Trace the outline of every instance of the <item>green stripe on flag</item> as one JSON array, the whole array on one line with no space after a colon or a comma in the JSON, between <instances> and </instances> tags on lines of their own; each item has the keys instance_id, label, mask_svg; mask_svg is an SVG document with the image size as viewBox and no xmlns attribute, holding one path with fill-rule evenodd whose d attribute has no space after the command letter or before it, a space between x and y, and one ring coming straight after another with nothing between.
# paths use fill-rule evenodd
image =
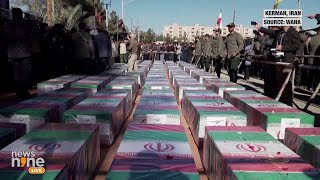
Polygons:
<instances>
[{"instance_id":1,"label":"green stripe on flag","mask_svg":"<svg viewBox=\"0 0 320 180\"><path fill-rule=\"evenodd\" d=\"M46 170L44 174L40 175L29 174L27 171L15 171L5 170L1 170L0 173L0 179L5 180L3 179L10 180L43 180L56 179L60 172L61 171L48 171Z\"/></svg>"},{"instance_id":2,"label":"green stripe on flag","mask_svg":"<svg viewBox=\"0 0 320 180\"><path fill-rule=\"evenodd\" d=\"M140 172L134 171L129 171L131 172L125 171L110 171L107 176L106 179L107 180L127 180L129 179L134 180L138 180L157 179L167 179L186 180L199 180L200 178L198 174L194 173L195 174L187 173L164 171L150 172L144 171Z\"/></svg>"},{"instance_id":3,"label":"green stripe on flag","mask_svg":"<svg viewBox=\"0 0 320 180\"><path fill-rule=\"evenodd\" d=\"M186 142L188 141L186 136L184 132L180 132L160 131L126 131L125 135L123 140L151 140L176 141L181 141Z\"/></svg>"},{"instance_id":4,"label":"green stripe on flag","mask_svg":"<svg viewBox=\"0 0 320 180\"><path fill-rule=\"evenodd\" d=\"M307 180L318 179L320 178L319 174L306 174L303 172L299 173L283 172L246 172L240 171L242 172L234 172L235 175L238 180L281 180L279 179L284 180L292 179L299 180Z\"/></svg>"},{"instance_id":5,"label":"green stripe on flag","mask_svg":"<svg viewBox=\"0 0 320 180\"><path fill-rule=\"evenodd\" d=\"M66 140L86 140L90 138L91 132L82 131L78 130L80 131L68 130L70 131L62 130L56 130L52 131L48 130L40 130L36 129L23 136L24 139L47 139ZM66 125L67 127L67 124Z\"/></svg>"},{"instance_id":6,"label":"green stripe on flag","mask_svg":"<svg viewBox=\"0 0 320 180\"><path fill-rule=\"evenodd\" d=\"M180 112L177 110L155 110L157 109L151 110L141 110L137 109L134 114L135 115L139 115L154 114L158 114L169 115L167 114L172 115L170 114L176 115L180 115Z\"/></svg>"},{"instance_id":7,"label":"green stripe on flag","mask_svg":"<svg viewBox=\"0 0 320 180\"><path fill-rule=\"evenodd\" d=\"M97 88L98 85L90 84L73 84L72 87L75 88L88 88L93 89Z\"/></svg>"},{"instance_id":8,"label":"green stripe on flag","mask_svg":"<svg viewBox=\"0 0 320 180\"><path fill-rule=\"evenodd\" d=\"M320 145L320 136L301 136L302 139L306 141L306 142L311 144L315 146Z\"/></svg>"},{"instance_id":9,"label":"green stripe on flag","mask_svg":"<svg viewBox=\"0 0 320 180\"><path fill-rule=\"evenodd\" d=\"M277 141L276 139L269 134L265 132L231 132L233 131L216 132L210 131L209 134L211 138L217 141Z\"/></svg>"},{"instance_id":10,"label":"green stripe on flag","mask_svg":"<svg viewBox=\"0 0 320 180\"><path fill-rule=\"evenodd\" d=\"M314 116L312 116L303 112L299 113L300 112L294 113L289 113L291 112L285 113L280 113L274 112L276 113L269 112L271 113L263 113L268 119L268 123L281 123L281 119L284 118L294 118L292 119L300 118L300 123L303 124L311 124L313 127L314 123Z\"/></svg>"}]
</instances>

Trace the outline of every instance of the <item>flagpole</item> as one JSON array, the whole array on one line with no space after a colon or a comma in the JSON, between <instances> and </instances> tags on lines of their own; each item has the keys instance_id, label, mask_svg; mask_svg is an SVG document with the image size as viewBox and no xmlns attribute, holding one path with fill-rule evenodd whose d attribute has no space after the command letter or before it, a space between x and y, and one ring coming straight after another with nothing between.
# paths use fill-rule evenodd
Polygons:
<instances>
[{"instance_id":1,"label":"flagpole","mask_svg":"<svg viewBox=\"0 0 320 180\"><path fill-rule=\"evenodd\" d=\"M235 18L236 8L234 8L233 19L233 23L235 23Z\"/></svg>"},{"instance_id":2,"label":"flagpole","mask_svg":"<svg viewBox=\"0 0 320 180\"><path fill-rule=\"evenodd\" d=\"M298 8L301 9L301 0L298 0Z\"/></svg>"}]
</instances>

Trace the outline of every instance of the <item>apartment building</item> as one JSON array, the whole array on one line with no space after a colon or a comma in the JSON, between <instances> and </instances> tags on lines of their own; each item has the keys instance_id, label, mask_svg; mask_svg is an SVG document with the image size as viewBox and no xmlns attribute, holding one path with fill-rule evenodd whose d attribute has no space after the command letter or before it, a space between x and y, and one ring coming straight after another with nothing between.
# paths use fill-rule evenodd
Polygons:
<instances>
[{"instance_id":1,"label":"apartment building","mask_svg":"<svg viewBox=\"0 0 320 180\"><path fill-rule=\"evenodd\" d=\"M179 38L186 37L190 41L194 41L195 37L198 36L202 36L206 34L213 35L213 31L214 27L202 26L201 27L198 23L192 26L181 26L175 23L173 25L169 26L165 26L163 32L163 36L167 36L168 35L173 38ZM248 38L253 36L253 29L251 28L247 28L240 25L235 27L235 31L236 31L241 34L244 38ZM223 27L221 36L225 37L229 34L228 29L227 27Z\"/></svg>"}]
</instances>

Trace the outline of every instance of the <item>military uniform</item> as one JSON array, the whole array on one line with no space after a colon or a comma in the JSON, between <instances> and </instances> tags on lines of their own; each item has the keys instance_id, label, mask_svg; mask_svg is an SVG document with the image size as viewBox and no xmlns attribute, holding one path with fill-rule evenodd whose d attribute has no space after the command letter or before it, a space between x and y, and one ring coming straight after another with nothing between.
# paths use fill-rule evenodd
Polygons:
<instances>
[{"instance_id":1,"label":"military uniform","mask_svg":"<svg viewBox=\"0 0 320 180\"><path fill-rule=\"evenodd\" d=\"M221 61L224 56L225 48L223 40L221 36L215 36L214 38L213 36L212 47L212 58L215 64L216 71L218 78L220 78L221 70L223 66Z\"/></svg>"},{"instance_id":2,"label":"military uniform","mask_svg":"<svg viewBox=\"0 0 320 180\"><path fill-rule=\"evenodd\" d=\"M212 41L208 39L208 41L207 39L204 43L203 50L203 58L205 65L206 72L208 72L210 67L211 61L212 45Z\"/></svg>"},{"instance_id":3,"label":"military uniform","mask_svg":"<svg viewBox=\"0 0 320 180\"><path fill-rule=\"evenodd\" d=\"M225 41L226 47L226 51L227 49L228 56L226 59L226 66L228 73L230 77L230 81L236 83L238 78L237 71L238 71L238 67L240 63L240 52L243 50L244 46L244 41L241 35L242 34L236 33L238 32L232 31L226 38L226 43ZM230 27L235 26L232 22L228 26ZM236 53L236 55L235 57L231 57L232 53L233 54Z\"/></svg>"},{"instance_id":4,"label":"military uniform","mask_svg":"<svg viewBox=\"0 0 320 180\"><path fill-rule=\"evenodd\" d=\"M316 35L317 36L312 37L309 43L310 55L320 55L320 34ZM308 88L313 88L314 91L320 81L319 74L320 74L319 71L315 70L308 69L309 72L308 85ZM313 65L320 65L320 59L318 58L309 58L308 60L308 64ZM320 31L319 29L318 31ZM319 28L320 30L320 27Z\"/></svg>"},{"instance_id":5,"label":"military uniform","mask_svg":"<svg viewBox=\"0 0 320 180\"><path fill-rule=\"evenodd\" d=\"M138 57L137 55L138 53L138 43L136 39L130 39L130 43L128 47L127 48L127 49L130 53L128 64L128 71L131 72L133 70L138 70L138 67L136 62Z\"/></svg>"},{"instance_id":6,"label":"military uniform","mask_svg":"<svg viewBox=\"0 0 320 180\"><path fill-rule=\"evenodd\" d=\"M199 60L199 63L201 63L202 49L202 44L200 40L198 40L195 45L195 62L196 64Z\"/></svg>"}]
</instances>

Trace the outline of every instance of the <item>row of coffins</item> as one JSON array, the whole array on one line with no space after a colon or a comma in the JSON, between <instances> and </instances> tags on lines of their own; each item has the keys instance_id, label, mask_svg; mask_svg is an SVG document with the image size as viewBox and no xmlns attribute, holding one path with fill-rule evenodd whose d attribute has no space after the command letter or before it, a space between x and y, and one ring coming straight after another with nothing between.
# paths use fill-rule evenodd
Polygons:
<instances>
[{"instance_id":1,"label":"row of coffins","mask_svg":"<svg viewBox=\"0 0 320 180\"><path fill-rule=\"evenodd\" d=\"M143 124L129 125L126 131L123 139L113 161L111 168L106 178L107 180L122 179L184 179L195 180L200 179L197 170L189 144L183 126L175 125L144 124Z\"/></svg>"},{"instance_id":2,"label":"row of coffins","mask_svg":"<svg viewBox=\"0 0 320 180\"><path fill-rule=\"evenodd\" d=\"M224 96L226 100L227 100L246 114L247 114L248 126L259 126L266 130L274 137L280 140L283 140L285 135L285 128L295 127L293 128L313 127L315 118L313 116L303 112L297 109L284 104L264 96L259 93L252 91L224 91Z\"/></svg>"},{"instance_id":3,"label":"row of coffins","mask_svg":"<svg viewBox=\"0 0 320 180\"><path fill-rule=\"evenodd\" d=\"M0 122L6 122L26 124L26 132L30 132L30 131L44 123L48 122L52 122L59 123L63 122L63 113L68 109L74 106L88 97L92 92L88 89L70 88L72 89L61 89L47 93L47 94L36 97L5 108L0 109Z\"/></svg>"},{"instance_id":4,"label":"row of coffins","mask_svg":"<svg viewBox=\"0 0 320 180\"><path fill-rule=\"evenodd\" d=\"M297 179L301 180L310 179L320 179L320 171L305 161L294 152L284 145L279 141L261 128L252 126L248 126L246 127L206 127L206 132L204 142L203 162L209 179L267 179Z\"/></svg>"},{"instance_id":5,"label":"row of coffins","mask_svg":"<svg viewBox=\"0 0 320 180\"><path fill-rule=\"evenodd\" d=\"M145 77L145 70L138 70L119 75L114 79L110 83L106 84L105 89L99 91L83 101L73 107L64 113L64 121L67 123L95 124L99 124L100 130L100 139L101 145L105 146L109 146L113 143L114 139L119 133L122 127L126 120L129 116L132 110L134 102L138 94L140 85L143 85Z\"/></svg>"},{"instance_id":6,"label":"row of coffins","mask_svg":"<svg viewBox=\"0 0 320 180\"><path fill-rule=\"evenodd\" d=\"M163 64L155 62L148 74L142 95L133 117L133 121L126 131L124 137L116 154L109 172L106 179L200 179L197 170L186 134L183 126L180 126L180 114L175 97L172 91L163 68ZM162 82L158 84L154 84L151 82Z\"/></svg>"},{"instance_id":7,"label":"row of coffins","mask_svg":"<svg viewBox=\"0 0 320 180\"><path fill-rule=\"evenodd\" d=\"M133 117L133 123L158 124L163 124L180 125L180 113L178 109L176 101L170 85L165 73L163 64L159 64L155 63L149 72L146 81L142 95Z\"/></svg>"},{"instance_id":8,"label":"row of coffins","mask_svg":"<svg viewBox=\"0 0 320 180\"><path fill-rule=\"evenodd\" d=\"M121 71L117 76L111 71L118 71L119 69L114 69L104 72L106 75L101 74L96 76L88 76L88 77L73 75L68 75L56 78L51 82L58 82L59 79L67 79L71 77L84 78L80 80L75 82L70 82L69 88L65 87L61 89L49 91L45 94L40 94L39 96L2 109L0 109L0 122L22 123L26 125L26 131L29 132L33 129L44 123L48 122L59 123L64 122L64 112L84 100L93 95L95 92L105 88L114 88L107 86L109 82L118 76L117 80L111 81L117 84L113 81L123 80L133 78L135 82L137 77L136 75L132 76L130 75L133 73L140 74L140 78L144 73L140 71L134 72L130 74L122 77L124 70L120 69ZM136 94L138 90L138 84L131 82L133 90L129 98L129 101L133 102L133 98ZM132 107L132 103L127 103L126 108L126 112L130 112ZM126 86L125 89L130 89L130 87Z\"/></svg>"},{"instance_id":9,"label":"row of coffins","mask_svg":"<svg viewBox=\"0 0 320 180\"><path fill-rule=\"evenodd\" d=\"M28 133L7 146L0 150L0 179L14 180L17 179L57 179L61 180L70 179L76 179L83 180L90 179L94 174L97 165L100 159L99 128L97 125L80 124L66 125L62 123L54 124L46 123Z\"/></svg>"},{"instance_id":10,"label":"row of coffins","mask_svg":"<svg viewBox=\"0 0 320 180\"><path fill-rule=\"evenodd\" d=\"M26 131L26 126L25 124L13 123L0 123L0 149L1 149L10 144L24 135L25 135Z\"/></svg>"},{"instance_id":11,"label":"row of coffins","mask_svg":"<svg viewBox=\"0 0 320 180\"><path fill-rule=\"evenodd\" d=\"M245 88L237 84L227 81L223 79L211 78L204 78L203 81L208 90L211 90L223 97L233 105L247 115L247 126L259 126L266 130L272 135L280 140L284 140L285 128L292 127L314 127L314 117L295 108L286 105L265 96L259 93L251 91L246 91ZM183 63L180 63L179 66L187 71L188 69L192 73L197 72L197 70L193 70L194 67L190 67L191 65Z\"/></svg>"},{"instance_id":12,"label":"row of coffins","mask_svg":"<svg viewBox=\"0 0 320 180\"><path fill-rule=\"evenodd\" d=\"M198 91L194 91L186 90L183 94L182 107L182 111L186 118L186 120L189 125L195 141L200 147L204 136L205 126L247 126L247 116L231 104L222 98L218 95L208 90Z\"/></svg>"},{"instance_id":13,"label":"row of coffins","mask_svg":"<svg viewBox=\"0 0 320 180\"><path fill-rule=\"evenodd\" d=\"M320 163L319 159L320 155L320 128L287 128L286 131L284 144L288 147L295 152L305 160L317 168L320 168Z\"/></svg>"},{"instance_id":14,"label":"row of coffins","mask_svg":"<svg viewBox=\"0 0 320 180\"><path fill-rule=\"evenodd\" d=\"M168 66L167 72L172 79L176 94L178 101L181 101L182 111L189 126L195 141L198 146L202 147L202 142L204 135L205 126L246 126L247 122L246 115L240 111L231 104L225 100L217 94L209 90L201 83L199 83L197 79L203 81L207 78L209 79L215 77L210 74L196 68L191 65L186 64L184 70L190 70L188 74L177 66Z\"/></svg>"},{"instance_id":15,"label":"row of coffins","mask_svg":"<svg viewBox=\"0 0 320 180\"><path fill-rule=\"evenodd\" d=\"M136 71L129 74L123 74L123 69L114 69L96 76L82 76L82 80L73 82L62 88L53 89L37 97L0 110L0 120L5 123L0 123L0 149L3 148L0 152L0 179L32 179L36 178L47 179L90 179L94 173L96 167L100 159L100 143L108 145L112 144L112 138L118 133L122 123L131 111L133 102L138 91L138 81L143 82L145 66L140 71ZM41 169L29 168L29 163L39 158L44 158L44 167ZM120 85L113 83L117 88L107 85L111 80L118 81ZM23 153L33 153L31 159ZM127 80L131 82L131 83L121 83ZM53 124L48 122L58 122L58 124ZM95 86L86 85L91 83ZM101 111L103 108L107 112ZM18 164L13 164L15 160ZM63 79L69 76L63 76ZM66 122L66 124L60 122Z\"/></svg>"},{"instance_id":16,"label":"row of coffins","mask_svg":"<svg viewBox=\"0 0 320 180\"><path fill-rule=\"evenodd\" d=\"M191 91L185 91L183 95L190 98L187 102L194 102L194 109L202 109L198 101L214 102L206 105L215 110L210 109L210 113L220 110L214 107L218 105L222 97L227 100L233 105L247 115L247 127L238 127L239 125L232 124L231 127L216 127L221 125L228 126L228 122L221 118L214 119L214 123L206 127L204 146L203 162L209 179L316 179L320 179L319 171L312 166L319 167L318 158L320 154L319 149L320 140L317 136L318 132L318 128L302 128L305 127L312 127L314 122L314 117L255 92L251 91L246 91L243 87L223 79L219 79L212 77L204 77L201 82L210 90L218 94L213 95L209 92ZM178 64L192 77L201 80L198 75L203 73L187 64ZM182 109L184 113L190 113L190 103L188 105L182 104ZM284 131L286 131L285 146L277 140L284 138ZM202 126L192 125L191 127L198 128ZM201 124L200 120L194 122ZM198 114L202 111L196 110ZM301 127L299 128L289 128L291 127ZM196 134L192 129L192 134Z\"/></svg>"}]
</instances>

